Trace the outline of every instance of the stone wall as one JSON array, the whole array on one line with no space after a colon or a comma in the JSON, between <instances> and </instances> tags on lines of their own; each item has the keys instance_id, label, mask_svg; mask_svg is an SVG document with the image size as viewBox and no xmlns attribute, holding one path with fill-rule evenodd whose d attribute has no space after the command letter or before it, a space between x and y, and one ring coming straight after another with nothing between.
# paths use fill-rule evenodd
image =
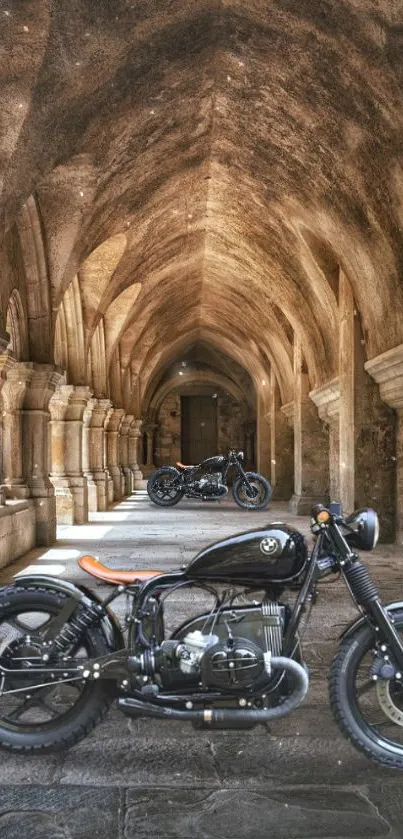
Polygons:
<instances>
[{"instance_id":1,"label":"stone wall","mask_svg":"<svg viewBox=\"0 0 403 839\"><path fill-rule=\"evenodd\" d=\"M29 500L25 501L7 501L6 505L0 507L0 568L12 563L17 558L35 546L36 542L36 518L34 501Z\"/></svg>"}]
</instances>

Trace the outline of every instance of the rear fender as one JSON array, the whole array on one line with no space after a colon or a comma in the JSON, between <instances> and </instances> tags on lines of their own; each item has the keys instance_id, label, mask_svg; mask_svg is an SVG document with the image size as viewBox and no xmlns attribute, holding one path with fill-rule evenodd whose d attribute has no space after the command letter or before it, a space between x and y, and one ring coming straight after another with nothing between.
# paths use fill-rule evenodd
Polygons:
<instances>
[{"instance_id":1,"label":"rear fender","mask_svg":"<svg viewBox=\"0 0 403 839\"><path fill-rule=\"evenodd\" d=\"M349 637L359 629L363 626L368 623L368 619L365 617L361 617L354 620L343 632L338 638L342 640ZM394 612L403 611L403 601L399 601L384 605L385 610L392 616Z\"/></svg>"},{"instance_id":2,"label":"rear fender","mask_svg":"<svg viewBox=\"0 0 403 839\"><path fill-rule=\"evenodd\" d=\"M32 574L14 578L14 582L11 585L20 587L41 586L56 592L61 592L68 595L84 606L92 604L102 605L102 599L85 586L81 585L76 585L70 582L46 575L38 575ZM103 606L103 614L100 619L100 624L106 643L111 650L122 649L125 645L123 635L118 621L112 610ZM10 588L8 585L3 588Z\"/></svg>"}]
</instances>

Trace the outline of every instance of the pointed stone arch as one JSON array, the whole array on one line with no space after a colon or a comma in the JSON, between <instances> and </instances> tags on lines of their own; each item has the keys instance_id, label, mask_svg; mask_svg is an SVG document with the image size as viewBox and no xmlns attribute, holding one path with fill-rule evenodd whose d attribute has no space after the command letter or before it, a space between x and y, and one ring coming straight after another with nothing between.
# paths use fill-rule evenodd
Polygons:
<instances>
[{"instance_id":1,"label":"pointed stone arch","mask_svg":"<svg viewBox=\"0 0 403 839\"><path fill-rule=\"evenodd\" d=\"M18 289L14 289L10 296L6 316L6 330L10 336L8 347L19 361L23 360L27 358L28 344L28 340L26 319L24 309Z\"/></svg>"}]
</instances>

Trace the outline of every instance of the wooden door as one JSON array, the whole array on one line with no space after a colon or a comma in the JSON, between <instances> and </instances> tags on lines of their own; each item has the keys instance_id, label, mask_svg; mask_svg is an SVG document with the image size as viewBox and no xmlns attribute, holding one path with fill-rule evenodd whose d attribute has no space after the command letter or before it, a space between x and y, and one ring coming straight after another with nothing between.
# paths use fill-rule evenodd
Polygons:
<instances>
[{"instance_id":1,"label":"wooden door","mask_svg":"<svg viewBox=\"0 0 403 839\"><path fill-rule=\"evenodd\" d=\"M181 396L182 460L185 464L197 464L206 458L217 454L217 400L209 396Z\"/></svg>"}]
</instances>

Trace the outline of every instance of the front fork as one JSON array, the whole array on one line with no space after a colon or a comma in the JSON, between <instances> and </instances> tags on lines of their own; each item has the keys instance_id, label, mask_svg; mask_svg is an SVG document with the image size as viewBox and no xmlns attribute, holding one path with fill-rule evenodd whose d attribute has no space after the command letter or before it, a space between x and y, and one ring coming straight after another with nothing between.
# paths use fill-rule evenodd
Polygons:
<instances>
[{"instance_id":1,"label":"front fork","mask_svg":"<svg viewBox=\"0 0 403 839\"><path fill-rule=\"evenodd\" d=\"M378 588L371 578L369 571L358 558L354 557L345 563L343 570L348 585L358 606L371 618L383 652L388 652L397 666L398 670L403 672L403 645L399 635L394 626L390 616L382 604ZM381 646L386 646L383 651Z\"/></svg>"}]
</instances>

